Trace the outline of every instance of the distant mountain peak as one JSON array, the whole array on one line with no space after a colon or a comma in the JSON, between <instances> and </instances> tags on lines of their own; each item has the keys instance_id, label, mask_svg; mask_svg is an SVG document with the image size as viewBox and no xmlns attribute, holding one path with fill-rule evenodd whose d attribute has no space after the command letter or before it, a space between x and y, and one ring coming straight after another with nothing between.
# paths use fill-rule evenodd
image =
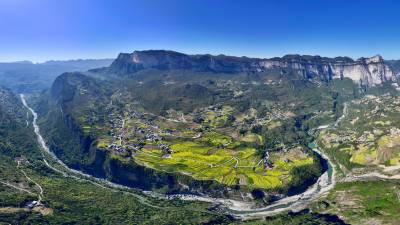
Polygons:
<instances>
[{"instance_id":1,"label":"distant mountain peak","mask_svg":"<svg viewBox=\"0 0 400 225\"><path fill-rule=\"evenodd\" d=\"M369 58L361 58L355 61L348 57L340 57L330 58L317 55L306 55L292 54L286 55L280 58L278 57L267 59L240 57L220 55L217 56L208 54L200 55L190 55L168 50L145 50L143 51L135 51L132 53L121 53L108 69L108 72L119 74L132 74L144 69L175 70L181 69L207 72L226 73L235 73L260 72L275 69L280 69L291 70L308 79L318 77L327 81L337 78L342 78L346 77L351 79L356 83L368 86L373 86L387 81L396 82L397 78L395 74L385 62L382 56L376 55Z\"/></svg>"},{"instance_id":2,"label":"distant mountain peak","mask_svg":"<svg viewBox=\"0 0 400 225\"><path fill-rule=\"evenodd\" d=\"M27 60L23 60L21 61L7 62L0 62L0 63L11 64L27 64L31 65L34 63L31 61Z\"/></svg>"},{"instance_id":3,"label":"distant mountain peak","mask_svg":"<svg viewBox=\"0 0 400 225\"><path fill-rule=\"evenodd\" d=\"M367 61L367 63L382 63L384 60L382 56L378 54L374 56L369 58L365 61Z\"/></svg>"}]
</instances>

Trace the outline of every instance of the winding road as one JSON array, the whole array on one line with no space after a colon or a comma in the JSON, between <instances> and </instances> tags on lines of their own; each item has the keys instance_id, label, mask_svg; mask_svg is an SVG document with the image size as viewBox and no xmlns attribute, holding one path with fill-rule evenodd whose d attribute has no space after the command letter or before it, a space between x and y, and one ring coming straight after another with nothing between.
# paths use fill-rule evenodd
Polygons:
<instances>
[{"instance_id":1,"label":"winding road","mask_svg":"<svg viewBox=\"0 0 400 225\"><path fill-rule=\"evenodd\" d=\"M19 187L16 186L7 182L0 181L0 183L4 185L15 189L21 191L34 195L36 194L26 189Z\"/></svg>"},{"instance_id":2,"label":"winding road","mask_svg":"<svg viewBox=\"0 0 400 225\"><path fill-rule=\"evenodd\" d=\"M27 179L28 180L33 183L39 188L40 192L38 195L37 205L38 204L40 204L43 198L43 191L44 193L42 186L33 180L26 174L24 170L21 169L21 171Z\"/></svg>"},{"instance_id":3,"label":"winding road","mask_svg":"<svg viewBox=\"0 0 400 225\"><path fill-rule=\"evenodd\" d=\"M312 147L310 146L313 151L327 161L328 165L328 170L321 175L315 184L311 186L304 192L296 195L283 198L265 207L257 207L252 203L220 198L212 198L203 196L189 195L171 195L167 198L178 198L184 200L195 200L221 204L235 217L241 219L249 219L266 217L275 215L285 211L292 211L296 212L306 208L309 203L328 193L335 186L336 182L335 176L336 172L328 156L319 150L314 142ZM347 103L344 103L343 112L341 117L331 124L319 126L316 130L322 130L337 126L347 115Z\"/></svg>"},{"instance_id":4,"label":"winding road","mask_svg":"<svg viewBox=\"0 0 400 225\"><path fill-rule=\"evenodd\" d=\"M55 154L50 151L43 138L40 132L39 126L37 125L37 121L38 115L27 103L24 95L20 93L20 97L23 104L33 115L33 119L32 124L34 128L34 132L36 135L41 149L60 165L67 171L72 174L67 173L50 165L45 158L45 155L42 151L43 161L48 168L56 172L61 174L66 177L70 177L81 181L85 181L93 184L102 188L108 189L112 191L120 191L133 196L137 198L139 202L150 207L155 208L162 208L157 206L156 206L147 200L146 197L127 191L131 189L131 188L121 185L113 183L105 179L98 178L74 169L70 168L59 159Z\"/></svg>"},{"instance_id":5,"label":"winding road","mask_svg":"<svg viewBox=\"0 0 400 225\"><path fill-rule=\"evenodd\" d=\"M296 212L301 210L307 207L308 203L317 199L331 190L335 185L335 171L330 162L328 157L317 149L315 148L312 150L328 161L328 170L321 175L315 184L310 187L303 193L283 198L265 207L256 207L254 203L220 198L213 198L204 196L190 195L185 195L181 194L175 195L164 196L154 193L150 193L155 196L170 199L178 199L192 201L201 201L222 204L231 215L239 219L250 219L276 215L282 212L290 210Z\"/></svg>"},{"instance_id":6,"label":"winding road","mask_svg":"<svg viewBox=\"0 0 400 225\"><path fill-rule=\"evenodd\" d=\"M318 198L333 188L335 184L335 171L328 157L315 147L311 149L328 162L328 170L321 175L315 184L311 186L304 192L300 194L283 198L265 207L256 207L254 203L218 198L213 198L206 196L199 196L182 194L176 195L163 195L155 192L143 191L144 194L165 199L178 199L192 201L201 201L220 204L232 215L237 218L242 219L260 218L267 216L275 215L284 211L298 211L304 209L312 201ZM98 178L70 168L59 159L58 159L56 155L50 151L41 134L37 121L38 115L27 103L23 94L21 94L20 97L23 104L32 114L33 118L32 124L40 146L43 151L47 154L67 171L73 175L67 173L53 167L44 159L43 160L46 165L51 169L66 176L81 180L87 181L103 188L106 188L114 191L129 190L129 188L125 186L113 183L107 180ZM141 203L145 204L152 207L158 207L151 204L144 196L132 193L133 192L123 191L129 194L133 195L139 199ZM347 104L344 107L344 114L332 125L321 126L321 129L326 129L337 124L345 117L345 113L347 110ZM43 158L45 158L43 153L42 151Z\"/></svg>"},{"instance_id":7,"label":"winding road","mask_svg":"<svg viewBox=\"0 0 400 225\"><path fill-rule=\"evenodd\" d=\"M41 185L29 177L24 170L20 168L20 161L17 161L17 169L19 169L28 181L34 183L38 188L40 192L37 194L34 193L30 190L14 185L7 182L0 181L0 184L2 184L11 188L24 192L28 193L32 195L37 195L38 197L38 198L35 205L40 205L43 198L43 195L44 191ZM13 208L16 209L25 209L23 208Z\"/></svg>"}]
</instances>

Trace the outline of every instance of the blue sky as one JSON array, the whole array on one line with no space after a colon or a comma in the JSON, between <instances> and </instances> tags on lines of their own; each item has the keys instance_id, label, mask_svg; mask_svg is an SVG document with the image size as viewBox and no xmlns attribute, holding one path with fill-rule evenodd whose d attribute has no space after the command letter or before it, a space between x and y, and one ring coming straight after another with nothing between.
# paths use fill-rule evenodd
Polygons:
<instances>
[{"instance_id":1,"label":"blue sky","mask_svg":"<svg viewBox=\"0 0 400 225\"><path fill-rule=\"evenodd\" d=\"M0 61L31 60L35 62L56 59L96 58L115 57L120 52L129 52L146 49L169 49L189 53L206 53L261 57L271 57L294 53L328 56L349 56L354 58L379 54L389 59L400 59L400 1L344 0L335 1L321 0L263 0L151 0L29 0L0 0Z\"/></svg>"}]
</instances>

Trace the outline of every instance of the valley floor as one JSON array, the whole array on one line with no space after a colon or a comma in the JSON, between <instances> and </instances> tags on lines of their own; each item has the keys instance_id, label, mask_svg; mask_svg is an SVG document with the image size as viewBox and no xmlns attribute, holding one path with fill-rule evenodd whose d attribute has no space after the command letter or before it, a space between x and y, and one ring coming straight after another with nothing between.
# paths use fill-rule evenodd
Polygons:
<instances>
[{"instance_id":1,"label":"valley floor","mask_svg":"<svg viewBox=\"0 0 400 225\"><path fill-rule=\"evenodd\" d=\"M34 117L33 125L43 152L43 158L41 162L26 160L17 160L7 165L2 161L2 166L7 169L1 180L0 194L10 197L18 193L25 193L17 198L0 206L0 220L9 223L22 220L26 223L75 223L127 223L154 224L177 223L181 221L187 224L211 223L234 223L233 218L226 216L226 212L219 207L215 208L206 201L215 203L216 199L203 199L193 196L171 196L166 200L158 197L154 198L116 184L86 175L78 171L70 169L49 152L36 124L37 114L23 101L26 107L30 109ZM344 167L333 153L323 148L328 154L320 153L323 157L330 160L333 156L331 171L324 173L320 179L310 190L315 190L283 199L275 204L262 209L249 209L247 205L230 201L220 201L231 214L243 219L264 218L269 215L268 224L275 224L283 218L288 217L296 224L300 223L304 215L297 216L281 214L275 215L288 210L299 211L309 206L314 212L326 214L335 214L345 221L352 224L398 224L400 199L398 175L396 175L399 169L397 165L393 166L363 167L361 172L354 168L352 173L343 174ZM340 126L341 122L347 120L347 110L352 110L345 107L343 116L333 125L321 127L330 132L330 128ZM313 214L308 214L313 220L336 224L344 223L338 218L333 222ZM11 180L15 173L19 173L20 180L17 184ZM31 207L26 206L27 202L37 202ZM118 217L123 211L127 216L122 218ZM190 201L185 200L198 200L206 202ZM188 220L188 214L193 216ZM259 222L249 221L254 224ZM365 172L368 168L371 172ZM234 166L235 161L231 160Z\"/></svg>"}]
</instances>

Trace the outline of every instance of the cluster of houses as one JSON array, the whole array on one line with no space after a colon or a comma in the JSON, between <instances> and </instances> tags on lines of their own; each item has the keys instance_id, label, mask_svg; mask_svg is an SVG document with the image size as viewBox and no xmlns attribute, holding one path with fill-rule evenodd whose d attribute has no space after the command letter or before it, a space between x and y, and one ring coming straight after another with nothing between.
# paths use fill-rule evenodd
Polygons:
<instances>
[{"instance_id":1,"label":"cluster of houses","mask_svg":"<svg viewBox=\"0 0 400 225\"><path fill-rule=\"evenodd\" d=\"M163 158L167 158L171 157L171 155L173 152L174 151L170 148L171 147L165 144L161 143L157 146L163 151Z\"/></svg>"},{"instance_id":2,"label":"cluster of houses","mask_svg":"<svg viewBox=\"0 0 400 225\"><path fill-rule=\"evenodd\" d=\"M38 206L42 206L44 204L42 204L38 201L35 200L35 201L28 202L26 205L26 208L31 209L32 209Z\"/></svg>"},{"instance_id":3,"label":"cluster of houses","mask_svg":"<svg viewBox=\"0 0 400 225\"><path fill-rule=\"evenodd\" d=\"M128 149L126 147L116 143L117 142L112 142L112 143L108 145L108 149L113 151L115 153L121 154L126 153Z\"/></svg>"},{"instance_id":4,"label":"cluster of houses","mask_svg":"<svg viewBox=\"0 0 400 225\"><path fill-rule=\"evenodd\" d=\"M392 136L397 135L399 135L400 133L400 129L396 127L392 127L391 129L390 127L390 133Z\"/></svg>"},{"instance_id":5,"label":"cluster of houses","mask_svg":"<svg viewBox=\"0 0 400 225\"><path fill-rule=\"evenodd\" d=\"M129 118L132 119L136 119L144 117L143 116L143 114L139 112L133 111L132 110L129 114Z\"/></svg>"},{"instance_id":6,"label":"cluster of houses","mask_svg":"<svg viewBox=\"0 0 400 225\"><path fill-rule=\"evenodd\" d=\"M364 144L369 143L371 146L374 142L374 138L373 134L369 131L364 131L364 132L361 136L357 138L356 143L360 144Z\"/></svg>"},{"instance_id":7,"label":"cluster of houses","mask_svg":"<svg viewBox=\"0 0 400 225\"><path fill-rule=\"evenodd\" d=\"M134 127L133 130L133 132L140 136L143 136L144 138L144 140L152 142L157 142L162 140L158 133L154 132L152 129L148 128ZM151 127L154 129L158 129L158 127L156 126Z\"/></svg>"},{"instance_id":8,"label":"cluster of houses","mask_svg":"<svg viewBox=\"0 0 400 225\"><path fill-rule=\"evenodd\" d=\"M108 149L111 150L116 153L122 154L128 151L127 147L123 145L123 138L125 137L125 133L123 130L124 125L124 121L119 116L115 117L113 113L109 113L109 117L111 117L110 121L111 125L110 135L112 136L112 141L113 142L108 145Z\"/></svg>"},{"instance_id":9,"label":"cluster of houses","mask_svg":"<svg viewBox=\"0 0 400 225\"><path fill-rule=\"evenodd\" d=\"M145 136L144 137L146 141L159 143L157 147L163 151L163 157L165 158L169 158L173 152L173 150L167 144L161 143L162 139L159 135L159 134L155 132L151 129L149 128L145 129L141 128L135 128L136 132L141 134ZM158 127L154 125L152 125L153 130L154 129L158 129ZM166 133L171 134L170 132L166 131L165 130Z\"/></svg>"},{"instance_id":10,"label":"cluster of houses","mask_svg":"<svg viewBox=\"0 0 400 225\"><path fill-rule=\"evenodd\" d=\"M330 139L330 143L334 144L338 144L347 143L351 141L352 141L352 135L348 133L344 133L346 134L342 134L331 140Z\"/></svg>"},{"instance_id":11,"label":"cluster of houses","mask_svg":"<svg viewBox=\"0 0 400 225\"><path fill-rule=\"evenodd\" d=\"M400 102L399 98L394 98L387 94L380 96L367 95L362 99L352 101L353 104L362 105L368 106L373 103L373 107L371 110L367 110L364 115L367 119L372 120L372 123L376 124L380 123L382 127L375 127L372 131L366 130L359 134L354 130L339 130L339 132L326 138L332 144L350 143L354 142L357 144L363 144L369 146L373 146L376 142L376 136L382 136L383 133L388 133L392 136L399 135L400 133L400 129L392 125L392 127L387 127L387 125L391 125L391 121L378 121L374 120L377 116L382 117L386 117L391 113L396 112L399 107ZM357 117L349 122L354 125L359 119L359 117Z\"/></svg>"},{"instance_id":12,"label":"cluster of houses","mask_svg":"<svg viewBox=\"0 0 400 225\"><path fill-rule=\"evenodd\" d=\"M274 111L268 114L267 114L266 118L270 120L276 120L283 119L281 120L286 119L290 117L286 114L278 110L274 110Z\"/></svg>"},{"instance_id":13,"label":"cluster of houses","mask_svg":"<svg viewBox=\"0 0 400 225\"><path fill-rule=\"evenodd\" d=\"M267 150L263 158L263 165L265 169L271 168L272 167L272 163L269 159L269 153Z\"/></svg>"},{"instance_id":14,"label":"cluster of houses","mask_svg":"<svg viewBox=\"0 0 400 225\"><path fill-rule=\"evenodd\" d=\"M108 145L108 149L115 153L119 154L123 154L129 152L133 157L136 151L140 150L144 146L146 142L154 142L159 143L158 146L163 152L163 157L170 157L173 151L168 145L161 143L162 138L158 132L159 127L152 122L144 118L144 114L132 110L129 114L129 119L139 119L148 128L139 127L135 127L131 128L131 132L133 133L136 138L135 142L127 141L129 132L128 133L129 129L125 127L125 121L118 115L114 113L110 113L109 116L111 119L109 121L111 125L110 135L112 136L112 142ZM172 130L166 130L162 132L165 134L172 134Z\"/></svg>"},{"instance_id":15,"label":"cluster of houses","mask_svg":"<svg viewBox=\"0 0 400 225\"><path fill-rule=\"evenodd\" d=\"M145 139L148 141L152 141L157 142L161 140L161 137L156 133L151 132L151 130L149 128L148 131L150 131L150 132L145 135Z\"/></svg>"}]
</instances>

